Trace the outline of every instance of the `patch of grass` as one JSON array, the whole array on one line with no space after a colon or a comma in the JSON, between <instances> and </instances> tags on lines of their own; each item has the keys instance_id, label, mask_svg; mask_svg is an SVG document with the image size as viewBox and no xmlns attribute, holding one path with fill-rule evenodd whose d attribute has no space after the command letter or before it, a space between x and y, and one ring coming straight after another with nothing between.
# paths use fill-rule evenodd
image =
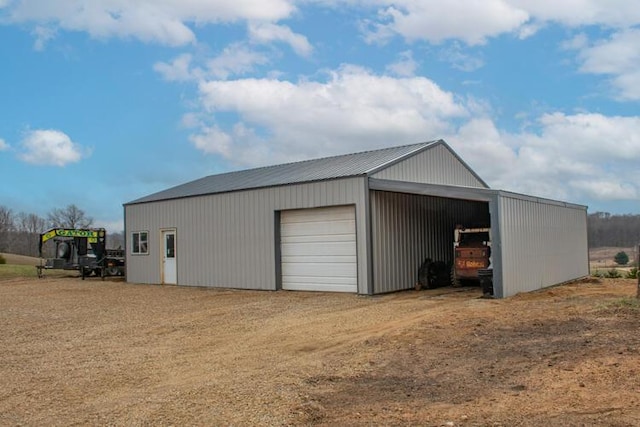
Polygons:
<instances>
[{"instance_id":1,"label":"patch of grass","mask_svg":"<svg viewBox=\"0 0 640 427\"><path fill-rule=\"evenodd\" d=\"M37 277L37 271L34 266L26 265L0 264L0 278L30 277Z\"/></svg>"},{"instance_id":2,"label":"patch of grass","mask_svg":"<svg viewBox=\"0 0 640 427\"><path fill-rule=\"evenodd\" d=\"M8 264L0 264L0 280L10 278L16 278L20 277L29 278L37 278L37 269L32 265ZM76 276L79 274L75 271L55 270L44 270L44 276L49 277Z\"/></svg>"},{"instance_id":3,"label":"patch of grass","mask_svg":"<svg viewBox=\"0 0 640 427\"><path fill-rule=\"evenodd\" d=\"M617 313L623 313L636 314L640 313L640 299L633 297L624 297L607 303L601 307L602 311Z\"/></svg>"},{"instance_id":4,"label":"patch of grass","mask_svg":"<svg viewBox=\"0 0 640 427\"><path fill-rule=\"evenodd\" d=\"M637 279L638 277L638 269L639 268L635 267L633 268L627 272L626 278L629 279Z\"/></svg>"},{"instance_id":5,"label":"patch of grass","mask_svg":"<svg viewBox=\"0 0 640 427\"><path fill-rule=\"evenodd\" d=\"M621 278L622 276L622 274L616 269L611 269L606 273L605 277L608 278Z\"/></svg>"}]
</instances>

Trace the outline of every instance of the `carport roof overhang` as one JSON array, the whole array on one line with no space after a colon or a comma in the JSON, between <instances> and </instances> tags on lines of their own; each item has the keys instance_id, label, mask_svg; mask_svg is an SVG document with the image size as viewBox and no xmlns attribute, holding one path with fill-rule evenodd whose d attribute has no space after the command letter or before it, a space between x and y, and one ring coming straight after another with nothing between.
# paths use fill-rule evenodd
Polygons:
<instances>
[{"instance_id":1,"label":"carport roof overhang","mask_svg":"<svg viewBox=\"0 0 640 427\"><path fill-rule=\"evenodd\" d=\"M426 195L447 198L477 201L488 202L495 202L501 197L505 197L545 204L577 209L586 210L588 206L532 196L501 190L482 188L420 183L399 181L386 180L374 178L369 178L369 190L375 190Z\"/></svg>"},{"instance_id":2,"label":"carport roof overhang","mask_svg":"<svg viewBox=\"0 0 640 427\"><path fill-rule=\"evenodd\" d=\"M374 190L405 193L433 196L447 198L489 202L496 199L499 191L483 188L453 186L447 185L419 183L411 182L387 180L374 178L369 178L369 189Z\"/></svg>"}]
</instances>

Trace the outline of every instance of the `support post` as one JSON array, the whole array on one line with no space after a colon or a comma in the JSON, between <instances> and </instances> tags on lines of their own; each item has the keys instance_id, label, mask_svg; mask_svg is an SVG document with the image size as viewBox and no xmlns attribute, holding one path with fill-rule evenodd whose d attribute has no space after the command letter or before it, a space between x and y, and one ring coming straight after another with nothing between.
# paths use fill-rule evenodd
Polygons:
<instances>
[{"instance_id":1,"label":"support post","mask_svg":"<svg viewBox=\"0 0 640 427\"><path fill-rule=\"evenodd\" d=\"M639 275L638 270L640 267L640 244L638 244L636 252L636 266L637 285L637 289L636 298L640 300L640 273Z\"/></svg>"}]
</instances>

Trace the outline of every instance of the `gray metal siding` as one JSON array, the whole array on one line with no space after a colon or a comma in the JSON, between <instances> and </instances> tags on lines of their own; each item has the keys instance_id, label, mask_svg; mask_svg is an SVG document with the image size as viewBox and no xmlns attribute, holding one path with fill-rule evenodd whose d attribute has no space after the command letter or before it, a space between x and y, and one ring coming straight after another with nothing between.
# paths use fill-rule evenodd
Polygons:
<instances>
[{"instance_id":1,"label":"gray metal siding","mask_svg":"<svg viewBox=\"0 0 640 427\"><path fill-rule=\"evenodd\" d=\"M443 144L439 144L418 154L376 173L371 175L373 178L420 183L451 185L486 188L483 182Z\"/></svg>"},{"instance_id":2,"label":"gray metal siding","mask_svg":"<svg viewBox=\"0 0 640 427\"><path fill-rule=\"evenodd\" d=\"M435 261L451 262L453 249L453 231L456 224L489 226L489 210L487 202L480 202L392 192L371 191L371 204L373 260L373 281L374 293L384 293L413 288L416 282L418 269L427 257Z\"/></svg>"},{"instance_id":3,"label":"gray metal siding","mask_svg":"<svg viewBox=\"0 0 640 427\"><path fill-rule=\"evenodd\" d=\"M499 199L502 264L503 297L507 297L520 292L528 292L572 280L589 274L586 215L586 208L540 200L524 196L520 197L500 194Z\"/></svg>"},{"instance_id":4,"label":"gray metal siding","mask_svg":"<svg viewBox=\"0 0 640 427\"><path fill-rule=\"evenodd\" d=\"M127 247L127 280L136 283L159 283L161 263L159 238L161 228L175 228L177 232L177 264L178 284L182 285L272 290L277 289L276 280L277 260L275 246L277 235L276 212L281 210L352 204L356 206L359 293L366 293L367 274L366 259L365 184L364 178L343 179L195 197L129 205L125 206L125 228L127 233L143 230L149 231L149 255L132 255Z\"/></svg>"}]
</instances>

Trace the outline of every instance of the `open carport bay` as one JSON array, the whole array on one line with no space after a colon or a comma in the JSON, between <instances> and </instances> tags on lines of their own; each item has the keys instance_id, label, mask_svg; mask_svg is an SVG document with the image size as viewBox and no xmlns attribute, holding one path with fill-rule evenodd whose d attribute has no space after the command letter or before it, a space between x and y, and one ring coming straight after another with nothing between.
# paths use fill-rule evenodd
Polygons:
<instances>
[{"instance_id":1,"label":"open carport bay","mask_svg":"<svg viewBox=\"0 0 640 427\"><path fill-rule=\"evenodd\" d=\"M491 224L488 202L383 191L371 191L372 219L373 276L377 293L390 292L414 287L418 277L418 270L426 259L443 262L449 265L453 264L454 244L454 230L458 224L466 228L483 227L489 228Z\"/></svg>"},{"instance_id":2,"label":"open carport bay","mask_svg":"<svg viewBox=\"0 0 640 427\"><path fill-rule=\"evenodd\" d=\"M126 284L121 282L62 278L0 280L0 425L143 424L168 425L372 425L635 425L640 417L638 366L640 361L639 306L623 296L635 295L634 280L605 280L600 283L577 283L502 300L479 299L479 289L411 291L373 297L328 293L240 291Z\"/></svg>"}]
</instances>

